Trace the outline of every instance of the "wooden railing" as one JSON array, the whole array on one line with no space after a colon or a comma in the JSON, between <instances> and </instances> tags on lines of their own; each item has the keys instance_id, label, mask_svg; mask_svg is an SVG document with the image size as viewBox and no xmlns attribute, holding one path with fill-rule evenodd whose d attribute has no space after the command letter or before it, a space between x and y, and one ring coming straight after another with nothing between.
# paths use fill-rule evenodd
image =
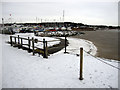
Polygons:
<instances>
[{"instance_id":1,"label":"wooden railing","mask_svg":"<svg viewBox=\"0 0 120 90\"><path fill-rule=\"evenodd\" d=\"M51 52L51 47L52 46L48 47L48 42L60 41L61 40L56 40L46 41L44 38L43 41L41 41L37 39L33 38L35 37L30 38L29 36L28 38L20 37L19 35L17 36L10 36L10 42L8 42L12 45L10 46L18 47L20 50L20 48L24 48L28 50L29 54L31 51L34 56L37 52L38 54L43 56L43 58L48 58L49 54L53 52L57 52L54 50L57 46L54 46L53 44L52 50ZM67 45L67 40L65 35L65 38L64 43L65 41L64 45L65 51L64 53L67 53L66 49ZM43 43L43 48L41 48L37 46L35 46L35 43L39 43L37 42ZM24 43L24 40L28 41L26 42L28 43Z\"/></svg>"},{"instance_id":2,"label":"wooden railing","mask_svg":"<svg viewBox=\"0 0 120 90\"><path fill-rule=\"evenodd\" d=\"M26 38L20 37L19 34L16 38L16 36L10 36L10 42L11 46L15 46L19 48L23 48L21 47L27 46L28 52L30 52L32 48L33 55L35 55L35 53L38 53L43 55L43 58L48 58L48 53L47 44L47 40L46 42L44 38L43 41L41 41L32 37L30 40L30 37ZM35 43L38 43L39 42L43 43L43 49L35 46ZM29 42L26 44L22 41L26 40ZM48 41L51 42L53 41ZM14 39L14 40L13 41L13 39ZM58 40L57 39L57 41L58 41ZM23 46L23 45L24 45L25 46Z\"/></svg>"}]
</instances>

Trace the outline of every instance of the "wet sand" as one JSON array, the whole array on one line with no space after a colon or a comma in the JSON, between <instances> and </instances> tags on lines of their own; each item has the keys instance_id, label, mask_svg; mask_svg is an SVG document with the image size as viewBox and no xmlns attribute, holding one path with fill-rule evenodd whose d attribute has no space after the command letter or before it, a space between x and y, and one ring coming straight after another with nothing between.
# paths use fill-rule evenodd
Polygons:
<instances>
[{"instance_id":1,"label":"wet sand","mask_svg":"<svg viewBox=\"0 0 120 90\"><path fill-rule=\"evenodd\" d=\"M97 48L97 55L96 56L104 58L109 59L119 60L120 62L120 58L118 58L118 41L119 39L120 40L119 38L118 40L118 32L119 34L120 32L117 30L113 30L109 31L81 31L85 33L86 34L74 36L76 38L85 39L93 42L94 44Z\"/></svg>"}]
</instances>

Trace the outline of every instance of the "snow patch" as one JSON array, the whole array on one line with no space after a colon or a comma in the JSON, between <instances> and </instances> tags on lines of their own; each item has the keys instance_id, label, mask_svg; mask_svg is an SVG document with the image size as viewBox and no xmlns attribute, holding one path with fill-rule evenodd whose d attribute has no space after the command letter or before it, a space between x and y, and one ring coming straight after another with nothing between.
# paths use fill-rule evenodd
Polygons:
<instances>
[{"instance_id":1,"label":"snow patch","mask_svg":"<svg viewBox=\"0 0 120 90\"><path fill-rule=\"evenodd\" d=\"M67 38L69 42L69 46L67 47L67 51L70 52L74 53L75 54L79 54L80 53L80 49L81 47L87 52L88 52L93 55L96 55L97 51L97 49L95 45L91 42L87 40L81 39L71 38L69 37Z\"/></svg>"}]
</instances>

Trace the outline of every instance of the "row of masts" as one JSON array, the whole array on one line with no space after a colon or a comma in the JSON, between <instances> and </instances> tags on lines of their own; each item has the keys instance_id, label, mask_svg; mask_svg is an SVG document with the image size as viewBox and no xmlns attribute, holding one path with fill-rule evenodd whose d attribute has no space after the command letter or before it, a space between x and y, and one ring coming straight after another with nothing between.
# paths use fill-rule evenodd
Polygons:
<instances>
[{"instance_id":1,"label":"row of masts","mask_svg":"<svg viewBox=\"0 0 120 90\"><path fill-rule=\"evenodd\" d=\"M42 22L40 23L45 22L56 22L60 21L64 22L65 18L64 20L65 15L65 11L63 9L63 13L62 17L59 18L61 19L50 19L52 20L48 19L42 19L38 17L36 17L35 22L38 23ZM8 23L12 23L10 24L14 23L12 20L12 15L10 13L10 18L8 19ZM6 22L2 17L2 24L4 24ZM21 22L22 24L22 20L21 18ZM33 19L33 21L34 21L34 20ZM24 22L24 21L23 20L23 22Z\"/></svg>"}]
</instances>

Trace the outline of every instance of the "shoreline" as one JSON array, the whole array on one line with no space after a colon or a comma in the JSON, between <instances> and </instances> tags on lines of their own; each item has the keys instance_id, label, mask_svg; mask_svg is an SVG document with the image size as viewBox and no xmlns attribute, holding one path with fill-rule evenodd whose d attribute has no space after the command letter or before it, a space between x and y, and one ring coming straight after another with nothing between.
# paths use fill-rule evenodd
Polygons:
<instances>
[{"instance_id":1,"label":"shoreline","mask_svg":"<svg viewBox=\"0 0 120 90\"><path fill-rule=\"evenodd\" d=\"M120 59L118 57L118 31L116 30L107 30L109 31L105 30L99 31L101 30L97 31L81 31L85 33L86 34L81 35L73 36L73 38L76 38L88 40L92 42L93 42L93 44L97 47L97 51L96 56L102 58L115 60L120 61Z\"/></svg>"}]
</instances>

